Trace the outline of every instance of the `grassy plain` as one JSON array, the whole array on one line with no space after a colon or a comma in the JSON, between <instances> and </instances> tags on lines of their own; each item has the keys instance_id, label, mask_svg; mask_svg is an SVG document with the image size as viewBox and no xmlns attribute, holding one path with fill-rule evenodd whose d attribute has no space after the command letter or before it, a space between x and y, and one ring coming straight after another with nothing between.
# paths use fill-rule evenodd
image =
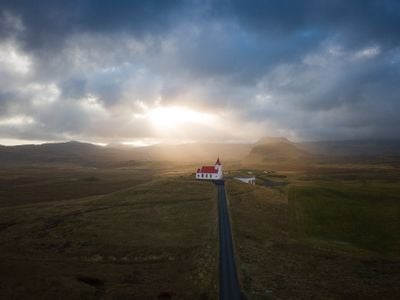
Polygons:
<instances>
[{"instance_id":1,"label":"grassy plain","mask_svg":"<svg viewBox=\"0 0 400 300\"><path fill-rule=\"evenodd\" d=\"M12 168L0 169L0 298L19 299L216 299L218 288L218 256L217 213L215 189L211 183L194 181L190 175L197 165L158 164L142 163L137 165L103 168L84 167ZM252 174L257 175L257 186L250 186L229 178L226 185L231 214L238 269L242 286L251 299L398 299L400 294L400 250L399 246L400 198L400 171L396 163L370 164L364 163L280 164L251 167L238 164L224 164L229 176Z\"/></svg>"},{"instance_id":2,"label":"grassy plain","mask_svg":"<svg viewBox=\"0 0 400 300\"><path fill-rule=\"evenodd\" d=\"M398 169L386 166L354 165L340 165L304 166L303 168L284 166L281 171L267 175L261 170L252 170L260 179L257 186L250 186L234 180L229 180L226 184L231 213L236 252L242 285L251 299L346 299L350 298L365 299L398 299L400 295L400 244L400 176ZM263 179L289 182L289 185L269 187L263 184Z\"/></svg>"},{"instance_id":3,"label":"grassy plain","mask_svg":"<svg viewBox=\"0 0 400 300\"><path fill-rule=\"evenodd\" d=\"M135 168L129 169L119 169L105 168L101 169L77 167L52 167L44 168L26 167L20 168L4 168L0 169L0 206L11 206L50 201L56 201L79 198L89 196L106 194L121 189L134 186L149 181L157 175L157 170L151 169L144 170Z\"/></svg>"},{"instance_id":4,"label":"grassy plain","mask_svg":"<svg viewBox=\"0 0 400 300\"><path fill-rule=\"evenodd\" d=\"M289 193L289 207L291 232L295 238L325 241L332 243L337 243L337 246L352 246L392 256L400 255L400 182L370 182L334 183L326 184L320 182L312 184L290 188Z\"/></svg>"},{"instance_id":5,"label":"grassy plain","mask_svg":"<svg viewBox=\"0 0 400 300\"><path fill-rule=\"evenodd\" d=\"M197 182L187 177L172 175L166 170L104 170L82 169L61 170L44 169L40 170L8 170L9 178L2 174L1 180L0 237L0 299L99 299L215 299L217 291L217 269L218 263L215 190L211 183Z\"/></svg>"}]
</instances>

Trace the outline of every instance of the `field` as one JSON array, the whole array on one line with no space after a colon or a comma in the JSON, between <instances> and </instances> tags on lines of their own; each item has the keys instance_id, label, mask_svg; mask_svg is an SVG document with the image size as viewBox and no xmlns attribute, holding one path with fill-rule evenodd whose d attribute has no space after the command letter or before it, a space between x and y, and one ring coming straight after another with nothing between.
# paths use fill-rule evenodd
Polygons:
<instances>
[{"instance_id":1,"label":"field","mask_svg":"<svg viewBox=\"0 0 400 300\"><path fill-rule=\"evenodd\" d=\"M0 211L0 298L61 299L95 299L99 298L118 299L215 299L217 289L217 240L215 191L211 184L198 182L185 177L168 175L167 169L159 172L144 170L61 170L15 170L9 173L15 175L2 178L2 207ZM12 193L20 188L27 193L20 192L21 200ZM14 200L17 205L10 205ZM13 201L7 199L9 194ZM57 190L60 194L57 200ZM10 181L15 183L7 185Z\"/></svg>"},{"instance_id":2,"label":"field","mask_svg":"<svg viewBox=\"0 0 400 300\"><path fill-rule=\"evenodd\" d=\"M400 292L400 250L399 246L400 212L400 178L397 169L381 168L375 169L370 166L344 166L323 166L306 169L289 171L289 167L285 166L283 171L274 173L270 176L260 171L254 171L260 178L257 186L250 186L231 179L227 183L227 192L230 203L236 252L241 280L243 287L251 299L345 299L349 298L366 299L398 299ZM262 184L265 179L290 183L270 188Z\"/></svg>"},{"instance_id":3,"label":"field","mask_svg":"<svg viewBox=\"0 0 400 300\"><path fill-rule=\"evenodd\" d=\"M326 241L332 244L336 243L338 247L355 247L393 256L400 253L400 183L381 182L367 183L352 182L354 183L333 183L327 184L319 183L291 188L289 192L289 209L291 225L291 232L295 238L319 241Z\"/></svg>"},{"instance_id":4,"label":"field","mask_svg":"<svg viewBox=\"0 0 400 300\"><path fill-rule=\"evenodd\" d=\"M105 168L83 167L13 168L0 170L0 298L61 299L216 299L218 294L218 243L216 190L212 183L194 181L191 175L194 165L142 163L138 165ZM226 187L230 209L238 270L242 287L250 299L398 299L400 294L400 192L400 173L396 165L352 164L277 165L256 169L236 164L225 165L229 177ZM257 175L257 186L251 186L232 179L236 175L250 175Z\"/></svg>"}]
</instances>

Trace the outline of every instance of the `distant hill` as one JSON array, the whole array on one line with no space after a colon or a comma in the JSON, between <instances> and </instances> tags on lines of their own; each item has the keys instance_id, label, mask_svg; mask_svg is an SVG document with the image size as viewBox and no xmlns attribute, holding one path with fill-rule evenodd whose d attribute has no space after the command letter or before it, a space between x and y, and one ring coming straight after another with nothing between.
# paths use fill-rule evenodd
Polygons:
<instances>
[{"instance_id":1,"label":"distant hill","mask_svg":"<svg viewBox=\"0 0 400 300\"><path fill-rule=\"evenodd\" d=\"M57 143L50 143L39 145L1 146L0 149L0 162L3 166L16 165L39 165L62 164L69 164L87 166L101 165L115 162L132 160L134 157L138 157L137 153L120 149L102 147L87 143L73 142Z\"/></svg>"},{"instance_id":2,"label":"distant hill","mask_svg":"<svg viewBox=\"0 0 400 300\"><path fill-rule=\"evenodd\" d=\"M219 155L224 161L233 160L238 161L244 157L250 152L252 145L248 144L219 144L203 143L172 145L163 144L144 147L132 147L115 145L104 147L86 143L72 141L63 143L50 143L39 145L0 146L0 165L4 166L33 165L68 165L91 166L118 166L131 165L142 162L152 161L193 162L197 162L212 163Z\"/></svg>"},{"instance_id":3,"label":"distant hill","mask_svg":"<svg viewBox=\"0 0 400 300\"><path fill-rule=\"evenodd\" d=\"M194 162L213 163L219 155L223 161L238 161L244 158L251 150L253 146L252 144L229 144L207 143L190 143L184 144L173 145L163 144L146 147L142 147L147 153L149 157L153 160L180 161L181 162Z\"/></svg>"},{"instance_id":4,"label":"distant hill","mask_svg":"<svg viewBox=\"0 0 400 300\"><path fill-rule=\"evenodd\" d=\"M312 156L311 154L305 151L298 148L296 144L292 142L285 138L262 138L256 143L250 152L243 161L243 163L249 163L253 164L255 163L278 162L297 161L306 159L310 159Z\"/></svg>"},{"instance_id":5,"label":"distant hill","mask_svg":"<svg viewBox=\"0 0 400 300\"><path fill-rule=\"evenodd\" d=\"M355 161L361 159L376 159L380 160L390 158L400 159L400 140L362 140L303 142L297 143L292 142L285 138L279 137L278 138L264 137L259 140L254 146L250 152L243 161L243 163L255 164L258 163L277 163L288 162L292 163L317 162L341 162L349 160Z\"/></svg>"},{"instance_id":6,"label":"distant hill","mask_svg":"<svg viewBox=\"0 0 400 300\"><path fill-rule=\"evenodd\" d=\"M338 141L331 141L294 143L285 138L274 138L266 137L253 144L229 144L207 143L196 143L172 145L162 144L136 148L125 146L113 145L105 147L81 142L50 143L39 145L0 146L0 166L49 165L108 166L131 166L145 162L158 162L163 161L187 163L212 163L219 155L223 162L241 162L245 164L280 163L284 162L299 163L314 161L335 161L350 158L377 158L400 157L400 140L388 140Z\"/></svg>"},{"instance_id":7,"label":"distant hill","mask_svg":"<svg viewBox=\"0 0 400 300\"><path fill-rule=\"evenodd\" d=\"M295 144L292 142L288 139L284 137L261 137L256 143L256 145L274 144L278 143L282 143Z\"/></svg>"},{"instance_id":8,"label":"distant hill","mask_svg":"<svg viewBox=\"0 0 400 300\"><path fill-rule=\"evenodd\" d=\"M310 153L323 155L336 156L364 156L368 157L372 156L376 157L393 156L400 156L400 140L347 140L343 141L324 141L308 142L298 143L297 146L302 149Z\"/></svg>"}]
</instances>

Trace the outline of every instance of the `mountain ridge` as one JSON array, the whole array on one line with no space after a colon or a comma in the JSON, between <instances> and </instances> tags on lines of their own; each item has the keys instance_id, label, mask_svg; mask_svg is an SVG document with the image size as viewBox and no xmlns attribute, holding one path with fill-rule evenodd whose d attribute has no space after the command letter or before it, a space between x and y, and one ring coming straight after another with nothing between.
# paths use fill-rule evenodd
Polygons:
<instances>
[{"instance_id":1,"label":"mountain ridge","mask_svg":"<svg viewBox=\"0 0 400 300\"><path fill-rule=\"evenodd\" d=\"M13 165L30 165L67 164L88 166L118 164L125 161L161 161L184 162L207 162L219 156L225 161L234 161L246 163L261 163L271 161L282 162L289 161L306 161L317 157L321 158L338 157L383 157L387 156L400 157L400 140L361 140L294 142L282 137L264 137L253 143L201 143L179 144L161 144L139 147L132 147L101 146L85 142L71 141L56 143L46 143L38 145L30 144L26 145L8 146L0 145L0 162L2 166Z\"/></svg>"}]
</instances>

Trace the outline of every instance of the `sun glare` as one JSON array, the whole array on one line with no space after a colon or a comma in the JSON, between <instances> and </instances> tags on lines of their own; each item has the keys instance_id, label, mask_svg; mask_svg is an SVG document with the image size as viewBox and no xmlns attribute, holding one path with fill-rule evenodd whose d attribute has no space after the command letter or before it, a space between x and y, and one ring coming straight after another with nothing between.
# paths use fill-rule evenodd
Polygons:
<instances>
[{"instance_id":1,"label":"sun glare","mask_svg":"<svg viewBox=\"0 0 400 300\"><path fill-rule=\"evenodd\" d=\"M153 109L149 109L146 116L153 125L160 129L172 129L177 128L180 126L191 124L205 124L213 121L217 116L207 113L201 112L187 108L183 107L171 106L173 107L157 107Z\"/></svg>"}]
</instances>

